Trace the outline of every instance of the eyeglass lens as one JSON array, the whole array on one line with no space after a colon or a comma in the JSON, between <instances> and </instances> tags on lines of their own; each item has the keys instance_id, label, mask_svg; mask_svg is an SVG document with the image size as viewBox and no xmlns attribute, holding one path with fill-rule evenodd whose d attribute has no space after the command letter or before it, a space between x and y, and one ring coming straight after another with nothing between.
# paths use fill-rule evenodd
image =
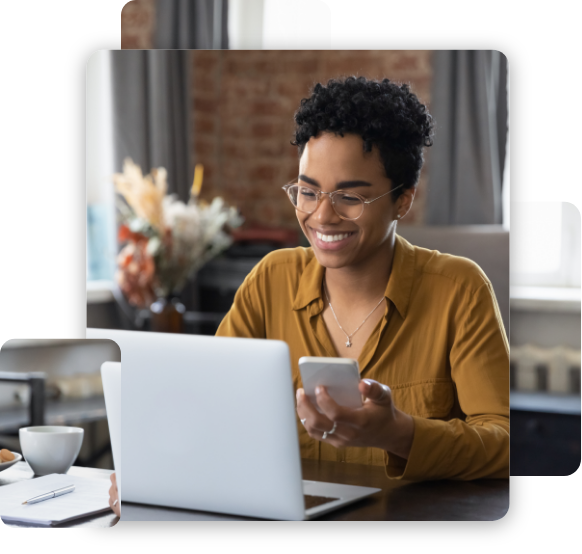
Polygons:
<instances>
[{"instance_id":1,"label":"eyeglass lens","mask_svg":"<svg viewBox=\"0 0 582 554\"><path fill-rule=\"evenodd\" d=\"M348 219L356 219L362 214L364 207L363 201L358 197L343 191L339 191L332 195L332 204L337 214L341 217ZM299 210L308 213L312 213L318 208L318 193L311 188L299 185L292 185L288 190L288 195L293 205Z\"/></svg>"}]
</instances>

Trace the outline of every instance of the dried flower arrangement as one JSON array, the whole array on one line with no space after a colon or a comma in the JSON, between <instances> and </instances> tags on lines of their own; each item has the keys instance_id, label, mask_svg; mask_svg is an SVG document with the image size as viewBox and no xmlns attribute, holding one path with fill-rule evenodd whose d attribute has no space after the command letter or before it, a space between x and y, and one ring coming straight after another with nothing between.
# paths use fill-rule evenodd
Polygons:
<instances>
[{"instance_id":1,"label":"dried flower arrangement","mask_svg":"<svg viewBox=\"0 0 582 554\"><path fill-rule=\"evenodd\" d=\"M123 173L115 174L113 178L118 197L118 209L122 223L119 229L119 242L125 244L117 256L118 271L116 279L128 302L138 307L147 307L158 298L179 294L187 283L203 265L230 246L232 242L229 231L241 225L243 221L235 207L225 205L223 198L215 197L210 204L198 200L202 183L203 169L201 165L196 166L190 201L186 204L173 195L167 195L167 171L161 167L153 170L144 177L141 168L128 158L124 161Z\"/></svg>"}]
</instances>

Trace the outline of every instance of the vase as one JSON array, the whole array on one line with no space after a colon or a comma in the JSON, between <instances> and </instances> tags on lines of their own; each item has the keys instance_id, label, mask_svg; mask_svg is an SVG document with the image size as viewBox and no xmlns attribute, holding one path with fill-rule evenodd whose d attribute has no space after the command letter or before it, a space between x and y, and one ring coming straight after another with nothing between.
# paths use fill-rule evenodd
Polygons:
<instances>
[{"instance_id":1,"label":"vase","mask_svg":"<svg viewBox=\"0 0 582 554\"><path fill-rule=\"evenodd\" d=\"M158 298L150 307L150 312L151 316L150 323L150 330L155 332L172 333L182 333L184 326L184 315L186 310L184 305L176 298Z\"/></svg>"}]
</instances>

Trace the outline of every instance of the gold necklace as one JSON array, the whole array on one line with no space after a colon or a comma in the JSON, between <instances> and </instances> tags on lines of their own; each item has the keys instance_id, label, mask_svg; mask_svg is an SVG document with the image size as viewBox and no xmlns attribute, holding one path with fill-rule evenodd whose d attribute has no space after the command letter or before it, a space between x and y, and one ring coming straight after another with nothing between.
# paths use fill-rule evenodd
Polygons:
<instances>
[{"instance_id":1,"label":"gold necklace","mask_svg":"<svg viewBox=\"0 0 582 554\"><path fill-rule=\"evenodd\" d=\"M337 324L340 329L345 335L347 339L345 346L350 348L352 345L351 338L364 324L376 310L381 303L384 299L384 295L380 300L373 309L366 317L358 327L349 335L348 335L339 322L331 303L328 291L324 279L323 283L324 291L328 301L328 304L331 310L335 320Z\"/></svg>"}]
</instances>

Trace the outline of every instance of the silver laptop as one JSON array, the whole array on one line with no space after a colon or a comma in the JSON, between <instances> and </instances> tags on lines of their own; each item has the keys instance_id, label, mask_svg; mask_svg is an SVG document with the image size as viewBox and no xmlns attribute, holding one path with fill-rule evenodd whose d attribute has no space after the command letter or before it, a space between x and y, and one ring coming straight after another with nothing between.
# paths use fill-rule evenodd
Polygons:
<instances>
[{"instance_id":1,"label":"silver laptop","mask_svg":"<svg viewBox=\"0 0 582 554\"><path fill-rule=\"evenodd\" d=\"M381 489L302 480L294 394L288 345L282 341L88 329L87 338L109 338L119 345L122 355L121 385L123 398L121 406L122 454L124 467L122 501L278 520L296 520L311 519L375 493Z\"/></svg>"}]
</instances>

